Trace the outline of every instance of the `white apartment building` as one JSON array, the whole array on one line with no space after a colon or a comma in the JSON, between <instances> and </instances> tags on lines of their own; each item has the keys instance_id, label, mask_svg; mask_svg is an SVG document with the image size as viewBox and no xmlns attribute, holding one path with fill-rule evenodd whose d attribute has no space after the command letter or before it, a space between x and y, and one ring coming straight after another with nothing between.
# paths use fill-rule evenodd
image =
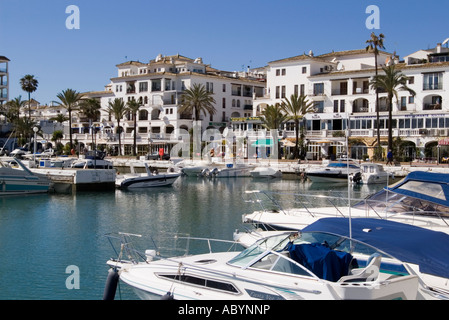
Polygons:
<instances>
[{"instance_id":1,"label":"white apartment building","mask_svg":"<svg viewBox=\"0 0 449 320\"><path fill-rule=\"evenodd\" d=\"M122 99L125 103L133 99L139 101L142 105L137 116L137 138L138 154L146 154L149 148L154 151L163 146L168 153L172 145L178 142L177 135L177 129L183 129L187 131L193 127L192 114L178 114L178 108L183 91L196 83L204 86L214 96L216 113L212 115L201 115L202 129L214 128L222 131L229 126L231 118L248 117L252 115L253 99L264 95L266 81L264 73L244 72L229 72L216 69L204 63L201 58L192 59L179 55L165 56L159 55L148 63L129 61L117 65L117 77L112 78L109 84L105 87L105 91L86 93L86 96L93 97L100 99L102 109L100 118L92 125L96 128L97 136L97 144L102 144L118 146L117 133L121 133L121 139L125 154L131 154L131 148L133 143L134 125L132 114L128 113L120 122L120 131L117 127L117 119L108 114L108 104L116 98ZM80 113L75 119L72 130L75 134L74 139L87 143L91 141L90 130L91 126L86 118Z\"/></svg>"},{"instance_id":2,"label":"white apartment building","mask_svg":"<svg viewBox=\"0 0 449 320\"><path fill-rule=\"evenodd\" d=\"M370 88L369 83L375 74L375 63L374 54L363 49L350 51L334 52L317 56L311 53L269 62L266 68L267 78L267 90L265 95L254 101L254 116L258 116L265 106L280 102L294 93L306 95L315 105L315 112L306 115L306 137L309 143L308 148L310 158L317 159L337 155L345 150L344 132L349 129L351 156L360 159L366 154L372 156L377 139L376 98L375 91ZM381 51L378 57L379 72L382 72L381 67L392 63L409 78L408 86L416 92L416 96L410 95L408 91L400 91L398 100L393 102L393 137L399 137L408 143L407 156L411 158L420 157L441 157L440 148L446 144L444 137L448 136L449 122L449 98L447 93L449 89L449 49L438 44L436 48L418 51L407 56L401 62L398 56ZM380 93L380 128L381 142L386 144L388 136L388 110L386 93ZM283 136L294 137L294 125L288 122L283 128ZM246 121L254 126L258 123L257 118L251 118ZM240 128L243 121L237 121L235 127Z\"/></svg>"}]
</instances>

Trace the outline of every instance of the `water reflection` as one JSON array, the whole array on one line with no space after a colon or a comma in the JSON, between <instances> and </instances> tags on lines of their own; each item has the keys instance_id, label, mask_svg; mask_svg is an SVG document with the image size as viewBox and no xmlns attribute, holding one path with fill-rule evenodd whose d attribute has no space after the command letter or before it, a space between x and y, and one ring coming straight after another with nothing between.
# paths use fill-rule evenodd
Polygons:
<instances>
[{"instance_id":1,"label":"water reflection","mask_svg":"<svg viewBox=\"0 0 449 320\"><path fill-rule=\"evenodd\" d=\"M126 232L145 235L152 235L172 233L183 233L198 237L206 237L231 240L234 229L241 227L242 215L256 210L255 205L245 201L245 190L260 190L285 193L298 192L303 193L312 192L337 191L343 194L348 187L338 187L320 186L293 180L280 179L264 181L247 178L215 179L192 178L182 177L173 186L129 191L118 190L103 192L79 192L73 195L61 194L0 198L0 258L2 262L0 269L0 299L101 299L107 274L106 260L113 256L113 252L104 235L113 232ZM80 268L80 290L68 290L64 284L68 276L65 269L72 264ZM362 186L354 187L355 191L367 194L377 191L379 187ZM137 298L123 287L121 293L123 299Z\"/></svg>"}]
</instances>

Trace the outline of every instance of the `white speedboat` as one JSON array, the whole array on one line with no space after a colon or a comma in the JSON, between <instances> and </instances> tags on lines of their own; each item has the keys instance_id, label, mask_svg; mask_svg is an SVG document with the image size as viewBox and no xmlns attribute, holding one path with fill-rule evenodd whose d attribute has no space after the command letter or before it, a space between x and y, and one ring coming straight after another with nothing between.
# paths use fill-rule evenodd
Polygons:
<instances>
[{"instance_id":1,"label":"white speedboat","mask_svg":"<svg viewBox=\"0 0 449 320\"><path fill-rule=\"evenodd\" d=\"M19 159L11 157L0 157L0 195L16 195L40 193L44 193L48 192L51 186L51 180L44 175L34 173L27 168Z\"/></svg>"},{"instance_id":2,"label":"white speedboat","mask_svg":"<svg viewBox=\"0 0 449 320\"><path fill-rule=\"evenodd\" d=\"M419 296L428 299L436 299L449 300L449 270L447 267L449 263L449 251L446 249L449 244L449 235L445 233L430 230L393 221L365 218L346 219L334 218L328 218L326 219L321 219L315 223L305 228L303 232L313 232L317 231L347 236L364 243L389 254L400 260L414 271L411 273L418 275L420 279Z\"/></svg>"},{"instance_id":3,"label":"white speedboat","mask_svg":"<svg viewBox=\"0 0 449 320\"><path fill-rule=\"evenodd\" d=\"M361 182L364 184L383 184L387 185L389 181L393 178L393 175L385 171L382 164L374 163L364 163L360 166L361 170Z\"/></svg>"},{"instance_id":4,"label":"white speedboat","mask_svg":"<svg viewBox=\"0 0 449 320\"><path fill-rule=\"evenodd\" d=\"M351 162L343 161L337 162L332 162L323 167L317 168L311 168L306 171L306 175L312 182L321 183L348 183L348 181L355 183L359 183L361 180L361 171L360 167L356 164Z\"/></svg>"},{"instance_id":5,"label":"white speedboat","mask_svg":"<svg viewBox=\"0 0 449 320\"><path fill-rule=\"evenodd\" d=\"M189 161L183 160L185 161L182 161L177 164L178 168L180 168L182 174L187 175L185 176L197 177L202 175L205 170L209 170L211 163L208 161L194 161L196 162Z\"/></svg>"},{"instance_id":6,"label":"white speedboat","mask_svg":"<svg viewBox=\"0 0 449 320\"><path fill-rule=\"evenodd\" d=\"M90 151L83 157L85 158L79 158L79 159L72 162L71 167L71 168L90 169L113 169L113 163L110 161L104 159L105 155L107 155L103 152L97 151Z\"/></svg>"},{"instance_id":7,"label":"white speedboat","mask_svg":"<svg viewBox=\"0 0 449 320\"><path fill-rule=\"evenodd\" d=\"M309 194L295 194L291 195L298 205L290 208L281 206L278 200L274 201L272 193L257 191L247 191L253 197L251 201L260 205L262 209L243 215L243 222L253 224L257 227L268 230L300 230L321 218L332 217L341 217L345 218L354 217L385 219L395 221L442 232L449 233L449 174L414 171L408 174L405 178L394 185L387 187L365 199L350 199L354 204L349 207L347 198L340 196L329 196Z\"/></svg>"},{"instance_id":8,"label":"white speedboat","mask_svg":"<svg viewBox=\"0 0 449 320\"><path fill-rule=\"evenodd\" d=\"M250 164L240 163L230 163L223 167L212 167L206 171L203 171L203 175L208 177L219 178L245 177L251 177L251 171L254 170L254 166Z\"/></svg>"},{"instance_id":9,"label":"white speedboat","mask_svg":"<svg viewBox=\"0 0 449 320\"><path fill-rule=\"evenodd\" d=\"M263 178L267 179L274 178L278 178L282 177L282 172L271 167L267 166L260 166L253 169L255 170L250 171L251 176L254 178Z\"/></svg>"},{"instance_id":10,"label":"white speedboat","mask_svg":"<svg viewBox=\"0 0 449 320\"><path fill-rule=\"evenodd\" d=\"M181 173L173 172L160 173L156 172L153 172L152 173L146 162L144 164L146 171L145 173L135 173L131 164L132 172L129 174L117 175L116 180L116 187L121 188L144 188L165 186L169 186L173 184L181 175Z\"/></svg>"},{"instance_id":11,"label":"white speedboat","mask_svg":"<svg viewBox=\"0 0 449 320\"><path fill-rule=\"evenodd\" d=\"M242 251L231 251L227 249L221 252L179 256L168 258L158 256L159 248L147 250L145 254L136 254L128 235L121 234L119 257L125 257L130 260L112 259L106 263L112 268L105 286L104 299L112 299L119 280L132 287L140 299L168 298L174 299L239 300L260 299L264 300L323 299L331 300L352 299L417 299L419 278L406 265L385 253L366 246L360 242L337 235L319 232L303 233L296 232L273 236L259 241L252 246ZM210 251L212 243L211 239L199 239L205 241ZM139 262L136 256L146 256L146 261ZM188 243L192 248L192 238Z\"/></svg>"}]
</instances>

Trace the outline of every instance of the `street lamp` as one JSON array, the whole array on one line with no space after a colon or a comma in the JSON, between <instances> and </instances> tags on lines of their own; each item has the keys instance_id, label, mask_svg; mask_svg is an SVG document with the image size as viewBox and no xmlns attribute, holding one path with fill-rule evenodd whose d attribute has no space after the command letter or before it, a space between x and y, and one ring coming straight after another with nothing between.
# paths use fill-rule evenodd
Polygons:
<instances>
[{"instance_id":1,"label":"street lamp","mask_svg":"<svg viewBox=\"0 0 449 320\"><path fill-rule=\"evenodd\" d=\"M38 127L33 127L34 135L34 147L33 151L34 157L33 156L34 160L34 163L36 163L36 150L37 148L36 135L39 129Z\"/></svg>"}]
</instances>

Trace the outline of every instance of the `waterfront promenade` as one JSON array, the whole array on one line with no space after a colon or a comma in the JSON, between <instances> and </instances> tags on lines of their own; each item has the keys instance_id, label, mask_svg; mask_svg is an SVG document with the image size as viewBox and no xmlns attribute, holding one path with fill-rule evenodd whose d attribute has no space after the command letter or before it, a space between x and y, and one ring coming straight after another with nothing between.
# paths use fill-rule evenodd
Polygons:
<instances>
[{"instance_id":1,"label":"waterfront promenade","mask_svg":"<svg viewBox=\"0 0 449 320\"><path fill-rule=\"evenodd\" d=\"M327 164L328 160L320 161L309 161L305 160L298 162L298 160L284 160L284 159L276 161L262 159L258 159L257 162L251 162L256 166L270 166L281 171L284 175L284 178L290 178L294 175L299 175L303 172L309 169L319 167ZM385 165L385 162L377 162L383 164L384 170L393 174L396 178L404 177L409 173L415 171L428 171L442 173L449 173L449 163L439 164L435 162L414 161L412 162L404 162L389 166ZM129 172L130 162L134 163L136 170L144 170L143 161L138 160L135 158L127 157L113 157L107 160L112 161L115 168L121 172ZM175 161L146 160L145 162L161 171L164 171L184 159L175 159ZM190 163L194 164L196 161L184 160ZM358 162L362 165L363 161Z\"/></svg>"}]
</instances>

